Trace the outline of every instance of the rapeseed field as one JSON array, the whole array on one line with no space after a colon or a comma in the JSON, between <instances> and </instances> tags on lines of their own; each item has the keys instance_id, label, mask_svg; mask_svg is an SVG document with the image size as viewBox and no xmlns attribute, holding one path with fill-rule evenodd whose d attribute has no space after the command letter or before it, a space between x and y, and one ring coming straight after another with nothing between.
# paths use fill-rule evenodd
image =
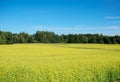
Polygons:
<instances>
[{"instance_id":1,"label":"rapeseed field","mask_svg":"<svg viewBox=\"0 0 120 82\"><path fill-rule=\"evenodd\" d=\"M12 45L0 45L0 82L120 82L120 45L118 44L70 44L14 44Z\"/></svg>"}]
</instances>

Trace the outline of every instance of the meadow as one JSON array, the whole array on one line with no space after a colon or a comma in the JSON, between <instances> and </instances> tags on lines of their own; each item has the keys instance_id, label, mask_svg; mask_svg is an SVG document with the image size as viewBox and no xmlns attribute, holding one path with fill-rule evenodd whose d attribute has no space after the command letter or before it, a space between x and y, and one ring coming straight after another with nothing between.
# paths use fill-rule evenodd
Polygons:
<instances>
[{"instance_id":1,"label":"meadow","mask_svg":"<svg viewBox=\"0 0 120 82\"><path fill-rule=\"evenodd\" d=\"M120 82L120 45L118 44L15 44L11 45L0 45L0 82Z\"/></svg>"}]
</instances>

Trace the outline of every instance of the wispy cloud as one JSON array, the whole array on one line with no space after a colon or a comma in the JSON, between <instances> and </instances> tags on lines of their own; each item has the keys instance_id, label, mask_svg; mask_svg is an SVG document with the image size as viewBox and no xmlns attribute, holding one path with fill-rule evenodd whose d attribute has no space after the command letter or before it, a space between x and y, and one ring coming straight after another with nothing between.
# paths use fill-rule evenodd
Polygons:
<instances>
[{"instance_id":1,"label":"wispy cloud","mask_svg":"<svg viewBox=\"0 0 120 82\"><path fill-rule=\"evenodd\" d=\"M50 31L54 32L58 34L66 34L73 33L71 34L76 33L74 34L78 33L76 34L82 33L86 34L87 33L94 33L92 34L96 33L100 33L109 35L114 34L112 35L119 34L120 34L120 26L115 25L117 26L95 26L97 27L83 26L79 25L72 27L55 27L51 25L52 26L41 26L43 25L34 27L36 30L45 31Z\"/></svg>"},{"instance_id":2,"label":"wispy cloud","mask_svg":"<svg viewBox=\"0 0 120 82\"><path fill-rule=\"evenodd\" d=\"M110 23L116 24L120 24L120 21L115 21L113 22Z\"/></svg>"},{"instance_id":3,"label":"wispy cloud","mask_svg":"<svg viewBox=\"0 0 120 82\"><path fill-rule=\"evenodd\" d=\"M111 29L120 29L120 26L116 26L118 25L114 26L116 25L110 26L100 26L92 27L85 25L87 26L79 25L80 26L76 25L78 26L68 27L56 27L51 25L47 26L41 25L39 26L38 26L33 27L37 30L49 30L47 31L52 30L69 30L67 31L72 30L98 30ZM120 22L114 22L116 23L120 23Z\"/></svg>"},{"instance_id":4,"label":"wispy cloud","mask_svg":"<svg viewBox=\"0 0 120 82\"><path fill-rule=\"evenodd\" d=\"M36 30L49 31L62 31L60 32L65 31L76 31L88 29L89 28L79 27L60 27L48 26L39 26L35 27Z\"/></svg>"},{"instance_id":5,"label":"wispy cloud","mask_svg":"<svg viewBox=\"0 0 120 82\"><path fill-rule=\"evenodd\" d=\"M120 16L106 16L103 18L108 19L120 19Z\"/></svg>"},{"instance_id":6,"label":"wispy cloud","mask_svg":"<svg viewBox=\"0 0 120 82\"><path fill-rule=\"evenodd\" d=\"M108 26L110 27L106 27L106 29L113 30L120 30L120 26Z\"/></svg>"}]
</instances>

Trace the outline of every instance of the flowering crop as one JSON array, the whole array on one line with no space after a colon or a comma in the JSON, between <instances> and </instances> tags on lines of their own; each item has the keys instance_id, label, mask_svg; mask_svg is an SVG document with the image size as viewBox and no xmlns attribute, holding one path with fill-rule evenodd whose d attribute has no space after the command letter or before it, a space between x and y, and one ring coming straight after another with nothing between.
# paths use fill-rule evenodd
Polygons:
<instances>
[{"instance_id":1,"label":"flowering crop","mask_svg":"<svg viewBox=\"0 0 120 82\"><path fill-rule=\"evenodd\" d=\"M97 44L16 44L12 45L0 45L0 82L119 82L120 80L120 45L115 45Z\"/></svg>"}]
</instances>

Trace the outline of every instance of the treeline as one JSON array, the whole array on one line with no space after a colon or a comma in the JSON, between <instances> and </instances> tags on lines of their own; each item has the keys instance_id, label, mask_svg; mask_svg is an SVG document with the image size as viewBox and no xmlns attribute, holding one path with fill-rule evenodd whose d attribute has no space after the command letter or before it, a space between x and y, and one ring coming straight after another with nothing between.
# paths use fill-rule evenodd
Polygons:
<instances>
[{"instance_id":1,"label":"treeline","mask_svg":"<svg viewBox=\"0 0 120 82\"><path fill-rule=\"evenodd\" d=\"M38 31L34 34L30 35L30 34L24 32L18 33L14 33L2 31L0 31L0 44L7 44L22 43L94 43L109 44L120 44L120 36L116 35L117 36L107 36L100 34L70 34L66 35L62 34L63 35L58 35L53 32L43 31Z\"/></svg>"}]
</instances>

